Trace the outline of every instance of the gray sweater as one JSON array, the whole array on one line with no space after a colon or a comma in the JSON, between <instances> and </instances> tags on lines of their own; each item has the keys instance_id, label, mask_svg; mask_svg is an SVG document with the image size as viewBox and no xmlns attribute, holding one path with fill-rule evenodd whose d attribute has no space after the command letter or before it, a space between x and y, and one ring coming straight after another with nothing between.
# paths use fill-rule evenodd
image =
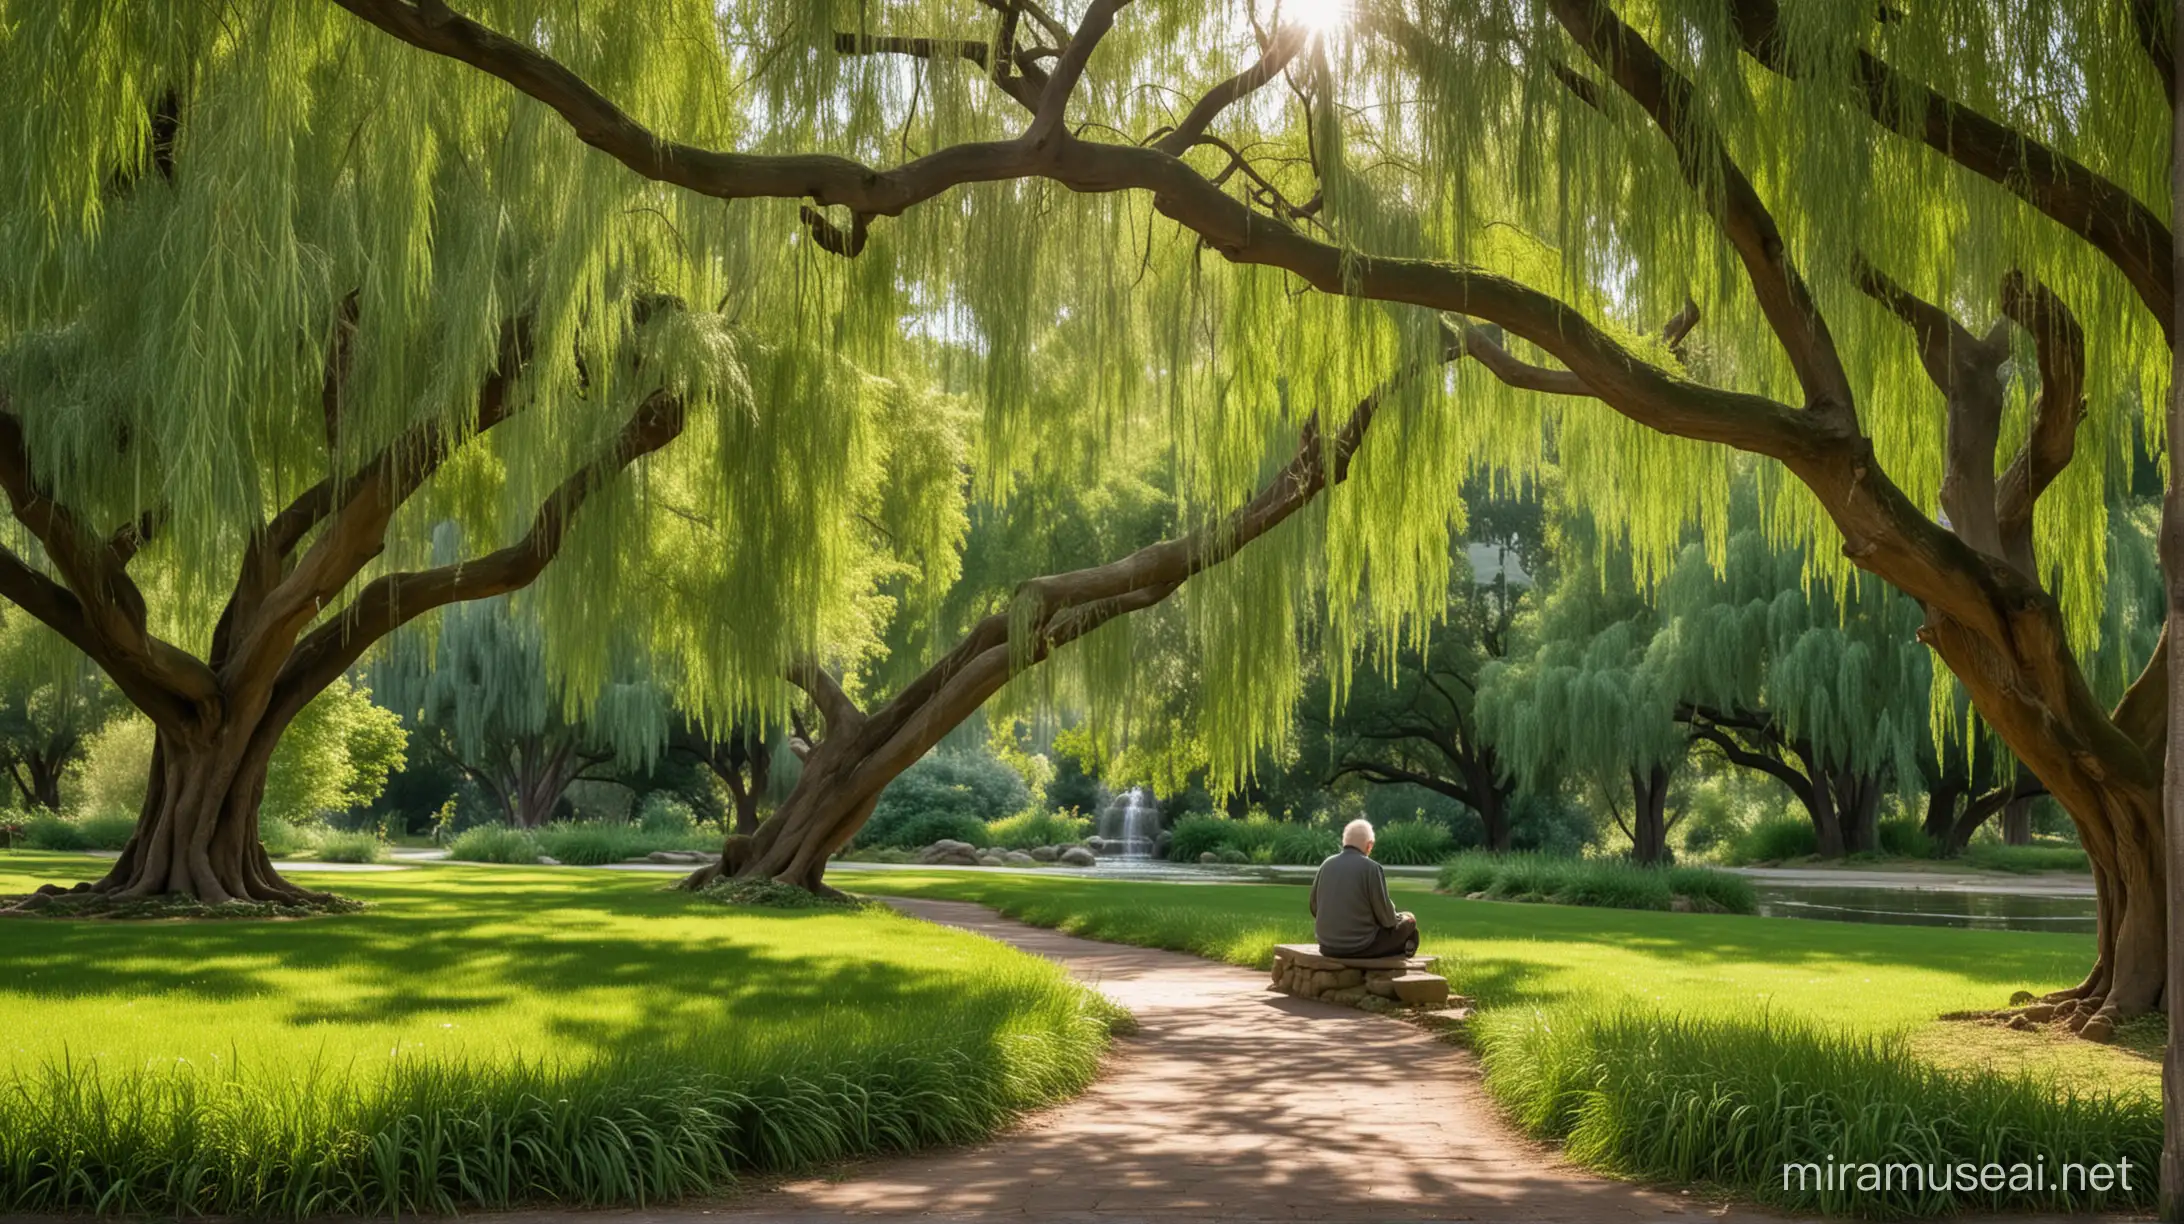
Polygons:
<instances>
[{"instance_id":1,"label":"gray sweater","mask_svg":"<svg viewBox=\"0 0 2184 1224\"><path fill-rule=\"evenodd\" d=\"M1382 866L1355 847L1344 847L1341 852L1322 861L1312 886L1310 900L1317 939L1323 954L1333 956L1352 955L1370 946L1381 932L1397 925L1397 914L1388 895Z\"/></svg>"}]
</instances>

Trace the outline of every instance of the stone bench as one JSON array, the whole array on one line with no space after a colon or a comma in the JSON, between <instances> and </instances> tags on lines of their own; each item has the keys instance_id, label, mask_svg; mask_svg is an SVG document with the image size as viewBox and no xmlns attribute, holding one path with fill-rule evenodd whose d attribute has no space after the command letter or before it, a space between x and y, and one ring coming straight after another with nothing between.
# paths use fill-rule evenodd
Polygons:
<instances>
[{"instance_id":1,"label":"stone bench","mask_svg":"<svg viewBox=\"0 0 2184 1224\"><path fill-rule=\"evenodd\" d=\"M1356 1006L1368 997L1421 1010L1447 1007L1451 996L1446 979L1430 971L1438 959L1430 956L1375 958L1340 958L1323 955L1316 944L1276 944L1270 989L1295 996Z\"/></svg>"}]
</instances>

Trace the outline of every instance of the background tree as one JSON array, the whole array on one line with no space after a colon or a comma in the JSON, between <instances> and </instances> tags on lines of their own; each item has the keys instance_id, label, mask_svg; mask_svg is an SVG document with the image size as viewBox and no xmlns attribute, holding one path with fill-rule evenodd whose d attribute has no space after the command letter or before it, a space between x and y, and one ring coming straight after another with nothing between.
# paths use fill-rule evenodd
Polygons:
<instances>
[{"instance_id":1,"label":"background tree","mask_svg":"<svg viewBox=\"0 0 2184 1224\"><path fill-rule=\"evenodd\" d=\"M1666 808L1670 786L1690 749L1690 734L1678 720L1678 695L1648 663L1648 649L1660 629L1659 616L1641 599L1625 553L1604 550L1579 523L1561 533L1574 544L1560 558L1565 574L1538 611L1530 652L1483 668L1476 711L1478 724L1513 776L1544 792L1564 784L1600 801L1631 843L1633 859L1643 865L1667 862L1668 834L1678 818Z\"/></svg>"},{"instance_id":2,"label":"background tree","mask_svg":"<svg viewBox=\"0 0 2184 1224\"><path fill-rule=\"evenodd\" d=\"M1796 798L1812 822L1823 858L1878 849L1878 811L1884 794L1915 785L1933 685L1930 659L1914 637L1921 617L1916 605L1873 580L1855 578L1843 593L1807 581L1803 557L1770 546L1755 523L1734 531L1719 558L1695 545L1687 549L1655 598L1663 626L1647 648L1647 666L1660 690L1674 696L1677 718L1732 765L1759 771L1777 780Z\"/></svg>"},{"instance_id":3,"label":"background tree","mask_svg":"<svg viewBox=\"0 0 2184 1224\"><path fill-rule=\"evenodd\" d=\"M0 764L5 766L23 804L61 812L63 778L81 762L92 737L127 707L121 696L90 661L33 618L14 614L0 621Z\"/></svg>"},{"instance_id":4,"label":"background tree","mask_svg":"<svg viewBox=\"0 0 2184 1224\"><path fill-rule=\"evenodd\" d=\"M402 713L423 746L458 767L516 828L536 828L554 819L571 785L583 779L612 780L617 769L644 769L666 748L671 727L670 699L633 654L625 654L621 669L582 711L574 711L549 670L543 633L536 617L504 596L449 609L438 618L436 637L414 628L395 636L373 674L383 698ZM451 556L461 550L452 528L442 528L437 550Z\"/></svg>"},{"instance_id":5,"label":"background tree","mask_svg":"<svg viewBox=\"0 0 2184 1224\"><path fill-rule=\"evenodd\" d=\"M1474 717L1480 673L1489 662L1510 658L1518 613L1532 601L1550 565L1541 498L1493 498L1477 485L1466 499L1471 527L1456 543L1463 557L1452 565L1446 619L1431 628L1426 644L1385 647L1390 659L1358 673L1337 708L1325 674L1307 690L1299 709L1310 741L1305 747L1327 782L1351 776L1374 786L1414 786L1456 802L1477 815L1489 851L1510 850L1517 781Z\"/></svg>"},{"instance_id":6,"label":"background tree","mask_svg":"<svg viewBox=\"0 0 2184 1224\"><path fill-rule=\"evenodd\" d=\"M380 798L391 775L403 767L410 738L395 713L375 703L369 690L344 678L333 683L301 711L281 740L269 764L261 816L299 823L315 820L328 813L367 808Z\"/></svg>"}]
</instances>

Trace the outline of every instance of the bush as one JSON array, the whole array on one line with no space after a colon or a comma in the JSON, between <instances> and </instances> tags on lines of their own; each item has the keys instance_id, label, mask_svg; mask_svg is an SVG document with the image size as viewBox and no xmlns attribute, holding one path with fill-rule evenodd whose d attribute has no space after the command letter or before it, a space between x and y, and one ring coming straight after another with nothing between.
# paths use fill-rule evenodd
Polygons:
<instances>
[{"instance_id":1,"label":"bush","mask_svg":"<svg viewBox=\"0 0 2184 1224\"><path fill-rule=\"evenodd\" d=\"M76 823L48 813L30 817L24 828L23 843L27 848L51 851L85 851L93 848Z\"/></svg>"},{"instance_id":2,"label":"bush","mask_svg":"<svg viewBox=\"0 0 2184 1224\"><path fill-rule=\"evenodd\" d=\"M1031 806L1031 795L1020 774L988 752L956 750L932 752L903 772L883 791L870 819L854 840L854 845L907 847L928 844L943 837L984 845L986 821L1005 819Z\"/></svg>"},{"instance_id":3,"label":"bush","mask_svg":"<svg viewBox=\"0 0 2184 1224\"><path fill-rule=\"evenodd\" d=\"M645 840L643 830L630 826L620 826L589 822L551 824L538 831L537 840L541 852L569 865L594 866L620 862L646 853L640 847Z\"/></svg>"},{"instance_id":4,"label":"bush","mask_svg":"<svg viewBox=\"0 0 2184 1224\"><path fill-rule=\"evenodd\" d=\"M1775 862L1814 856L1818 851L1817 833L1809 820L1800 816L1774 818L1757 822L1735 839L1729 859L1733 863Z\"/></svg>"},{"instance_id":5,"label":"bush","mask_svg":"<svg viewBox=\"0 0 2184 1224\"><path fill-rule=\"evenodd\" d=\"M386 844L376 834L356 832L328 832L319 839L316 854L321 861L347 863L377 863L385 856Z\"/></svg>"},{"instance_id":6,"label":"bush","mask_svg":"<svg viewBox=\"0 0 2184 1224\"><path fill-rule=\"evenodd\" d=\"M1936 847L1933 840L1923 829L1918 821L1910 818L1897 818L1880 821L1876 828L1876 844L1882 854L1899 857L1934 858Z\"/></svg>"},{"instance_id":7,"label":"bush","mask_svg":"<svg viewBox=\"0 0 2184 1224\"><path fill-rule=\"evenodd\" d=\"M456 860L483 863L516 864L534 864L541 853L536 839L526 831L500 825L482 825L467 830L456 837L450 847L450 857Z\"/></svg>"},{"instance_id":8,"label":"bush","mask_svg":"<svg viewBox=\"0 0 2184 1224\"><path fill-rule=\"evenodd\" d=\"M1439 891L1460 895L1480 893L1493 900L1547 901L1558 904L1644 910L1670 910L1680 895L1711 909L1747 914L1756 912L1756 896L1750 882L1732 873L1705 867L1656 868L1613 859L1570 859L1520 853L1498 856L1469 851L1447 861L1438 878Z\"/></svg>"},{"instance_id":9,"label":"bush","mask_svg":"<svg viewBox=\"0 0 2184 1224\"><path fill-rule=\"evenodd\" d=\"M1287 831L1304 829L1308 826L1278 822L1259 810L1241 820L1206 813L1181 816L1172 827L1168 855L1172 861L1195 862L1206 852L1226 849L1237 853L1236 862L1248 862L1258 857L1271 862L1275 842ZM1319 858L1298 858L1299 862L1318 862Z\"/></svg>"},{"instance_id":10,"label":"bush","mask_svg":"<svg viewBox=\"0 0 2184 1224\"><path fill-rule=\"evenodd\" d=\"M2089 871L2089 861L2083 848L2070 846L2012 846L1997 842L1976 842L1965 851L1964 861L1975 867L2025 874L2047 871L2066 870Z\"/></svg>"},{"instance_id":11,"label":"bush","mask_svg":"<svg viewBox=\"0 0 2184 1224\"><path fill-rule=\"evenodd\" d=\"M109 811L72 820L46 813L34 816L26 823L23 844L29 848L54 851L119 851L125 848L135 829L136 818L118 811Z\"/></svg>"},{"instance_id":12,"label":"bush","mask_svg":"<svg viewBox=\"0 0 2184 1224\"><path fill-rule=\"evenodd\" d=\"M1373 857L1384 864L1406 866L1430 866L1438 863L1455 852L1455 839L1451 830L1436 822L1420 819L1393 822L1377 830Z\"/></svg>"},{"instance_id":13,"label":"bush","mask_svg":"<svg viewBox=\"0 0 2184 1224\"><path fill-rule=\"evenodd\" d=\"M1966 1159L2059 1169L2062 1162L2156 1161L2161 1140L2160 1102L2156 1094L2082 1094L2025 1074L1952 1072L1927 1065L1898 1039L1838 1035L1776 1018L1700 1019L1611 1004L1581 1004L1550 1009L1514 1008L1489 1012L1473 1023L1490 1090L1534 1136L1561 1141L1572 1160L1629 1177L1671 1184L1721 1186L1794 1211L1884 1217L2024 1209L2027 1194L1911 1187L1903 1179L1862 1191L1849 1176L1832 1188L1787 1184L1783 1170L1799 1163L1943 1167ZM2106 1195L2054 1186L2039 1208L2074 1213L2152 1204L2154 1187L2149 1179Z\"/></svg>"},{"instance_id":14,"label":"bush","mask_svg":"<svg viewBox=\"0 0 2184 1224\"><path fill-rule=\"evenodd\" d=\"M316 837L302 828L280 819L261 815L259 823L259 838L269 857L280 858L301 855L313 849L316 843Z\"/></svg>"},{"instance_id":15,"label":"bush","mask_svg":"<svg viewBox=\"0 0 2184 1224\"><path fill-rule=\"evenodd\" d=\"M1330 829L1315 826L1293 825L1281 829L1275 834L1269 847L1271 863L1287 865L1315 865L1341 850L1339 835Z\"/></svg>"},{"instance_id":16,"label":"bush","mask_svg":"<svg viewBox=\"0 0 2184 1224\"><path fill-rule=\"evenodd\" d=\"M984 844L1002 848L1027 850L1035 847L1072 844L1083 840L1091 829L1090 819L1063 812L1027 809L1010 817L986 822Z\"/></svg>"},{"instance_id":17,"label":"bush","mask_svg":"<svg viewBox=\"0 0 2184 1224\"><path fill-rule=\"evenodd\" d=\"M656 791L645 797L637 812L635 824L646 833L657 835L686 836L696 831L699 822L693 808L670 792Z\"/></svg>"}]
</instances>

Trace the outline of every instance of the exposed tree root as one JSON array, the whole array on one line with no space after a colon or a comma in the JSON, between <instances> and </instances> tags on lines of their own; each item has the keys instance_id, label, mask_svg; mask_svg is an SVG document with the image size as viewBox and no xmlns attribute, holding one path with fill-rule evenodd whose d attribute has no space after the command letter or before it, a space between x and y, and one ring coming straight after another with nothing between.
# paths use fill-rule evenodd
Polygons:
<instances>
[{"instance_id":1,"label":"exposed tree root","mask_svg":"<svg viewBox=\"0 0 2184 1224\"><path fill-rule=\"evenodd\" d=\"M361 912L367 907L361 901L327 893L291 890L294 895L260 900L232 900L212 905L186 894L129 895L113 891L100 891L87 883L64 889L49 884L28 895L0 896L0 917L138 920L196 919L288 919Z\"/></svg>"}]
</instances>

